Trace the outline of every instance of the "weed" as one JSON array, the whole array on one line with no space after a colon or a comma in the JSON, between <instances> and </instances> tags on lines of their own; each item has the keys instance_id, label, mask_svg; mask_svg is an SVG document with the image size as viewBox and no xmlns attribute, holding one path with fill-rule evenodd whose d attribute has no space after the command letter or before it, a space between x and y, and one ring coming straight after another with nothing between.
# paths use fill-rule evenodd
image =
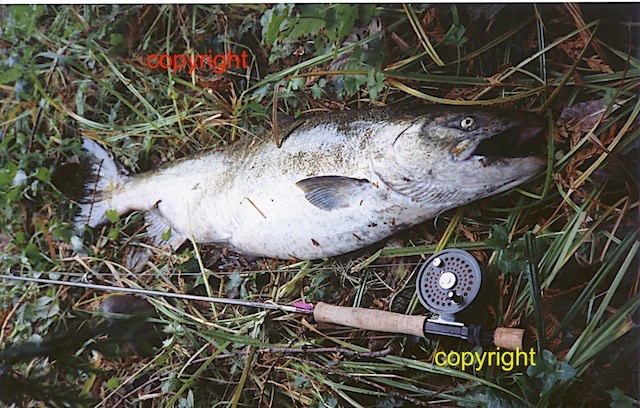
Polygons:
<instances>
[{"instance_id":1,"label":"weed","mask_svg":"<svg viewBox=\"0 0 640 408\"><path fill-rule=\"evenodd\" d=\"M433 354L447 346L467 350L467 345L315 325L296 316L195 302L151 299L165 336L152 357L126 356L122 348L105 349L97 306L102 294L8 282L0 283L0 401L11 404L155 406L258 405L289 406L406 406L453 403L462 406L633 406L637 374L634 320L640 301L637 289L637 171L640 62L637 58L637 18L623 6L587 5L407 5L293 4L175 5L3 6L0 10L0 238L0 266L3 271L76 280L88 277L99 283L289 303L300 299L422 313L412 292L415 267L426 256L448 246L473 250L497 294L489 300L486 324L525 327L538 336L539 365L506 372L490 368L469 372L433 364ZM62 192L81 170L81 135L102 140L128 169L138 173L206 148L265 136L273 111L299 115L324 111L417 101L458 105L488 105L538 112L549 120L547 172L516 191L445 213L432 222L396 236L393 244L357 257L298 263L268 260L249 261L205 244L170 252L151 246L145 238L141 213L112 218L115 223L78 234L72 224L75 202ZM202 66L191 73L147 69L148 54L202 54L248 51L248 69L234 68L219 76ZM344 352L282 354L280 350L340 349ZM24 345L66 344L55 349L24 349ZM390 354L371 356L366 353L389 349Z\"/></svg>"}]
</instances>

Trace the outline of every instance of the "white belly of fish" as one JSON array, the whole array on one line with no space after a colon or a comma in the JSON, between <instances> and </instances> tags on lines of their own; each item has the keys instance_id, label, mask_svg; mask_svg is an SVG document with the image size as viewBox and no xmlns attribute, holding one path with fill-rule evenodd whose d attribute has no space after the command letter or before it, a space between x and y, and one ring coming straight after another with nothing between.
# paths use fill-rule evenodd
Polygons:
<instances>
[{"instance_id":1,"label":"white belly of fish","mask_svg":"<svg viewBox=\"0 0 640 408\"><path fill-rule=\"evenodd\" d=\"M268 254L272 257L310 259L331 256L355 250L364 246L372 244L388 236L392 228L392 218L382 210L385 206L379 194L372 193L353 197L360 201L349 206L328 211L316 207L307 200L302 190L295 186L296 180L290 179L273 184L267 188L248 191L234 191L226 201L229 206L220 209L219 213L230 228L226 241L231 246L243 253L254 254Z\"/></svg>"},{"instance_id":2,"label":"white belly of fish","mask_svg":"<svg viewBox=\"0 0 640 408\"><path fill-rule=\"evenodd\" d=\"M214 243L237 250L243 254L279 258L316 259L350 252L377 242L391 234L399 224L410 222L406 217L415 218L408 211L392 203L388 197L398 195L381 183L365 183L350 185L350 179L371 179L376 177L369 170L353 168L350 176L315 174L312 166L301 174L263 165L257 174L248 173L246 169L239 170L232 185L221 183L221 174L228 170L216 156L204 156L197 165L185 163L141 180L133 179L120 196L114 197L114 202L128 203L128 207L119 210L143 209L151 212L148 221L150 234L158 241L171 236L167 241L176 246L186 239L204 243ZM325 177L330 185L334 176L342 184L337 187L348 190L348 197L341 197L339 208L323 209L311 203L297 182L318 176Z\"/></svg>"}]
</instances>

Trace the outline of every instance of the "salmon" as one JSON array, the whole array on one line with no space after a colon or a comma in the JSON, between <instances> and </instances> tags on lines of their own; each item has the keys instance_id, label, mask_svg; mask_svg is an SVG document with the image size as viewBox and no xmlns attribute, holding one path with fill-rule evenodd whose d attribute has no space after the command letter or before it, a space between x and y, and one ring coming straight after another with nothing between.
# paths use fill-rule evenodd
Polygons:
<instances>
[{"instance_id":1,"label":"salmon","mask_svg":"<svg viewBox=\"0 0 640 408\"><path fill-rule=\"evenodd\" d=\"M341 255L375 244L397 232L430 219L449 209L514 188L543 171L546 161L539 153L543 140L538 135L544 130L538 117L532 114L483 108L447 106L422 106L410 108L398 107L338 112L300 120L279 136L283 142L279 148L269 135L246 142L207 150L196 155L171 162L146 173L130 175L95 141L84 138L83 145L90 159L92 176L85 185L85 193L76 222L78 228L95 227L108 222L107 211L112 210L122 215L135 210L144 211L148 234L156 244L178 247L187 239L200 243L212 243L251 256L285 259L317 259Z\"/></svg>"}]
</instances>

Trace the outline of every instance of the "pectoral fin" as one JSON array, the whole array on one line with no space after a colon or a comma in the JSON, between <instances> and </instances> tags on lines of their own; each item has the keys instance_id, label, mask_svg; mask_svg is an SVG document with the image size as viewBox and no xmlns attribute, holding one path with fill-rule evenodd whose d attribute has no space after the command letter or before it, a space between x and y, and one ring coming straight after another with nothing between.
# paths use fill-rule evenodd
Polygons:
<instances>
[{"instance_id":1,"label":"pectoral fin","mask_svg":"<svg viewBox=\"0 0 640 408\"><path fill-rule=\"evenodd\" d=\"M185 242L187 238L171 228L163 217L155 210L151 210L145 214L145 221L147 225L147 235L153 239L155 245L170 245L175 251Z\"/></svg>"},{"instance_id":2,"label":"pectoral fin","mask_svg":"<svg viewBox=\"0 0 640 408\"><path fill-rule=\"evenodd\" d=\"M328 211L346 207L362 202L361 197L364 190L370 187L371 183L365 179L358 179L341 176L320 176L300 180L296 184L305 194L305 198L312 204L320 209Z\"/></svg>"}]
</instances>

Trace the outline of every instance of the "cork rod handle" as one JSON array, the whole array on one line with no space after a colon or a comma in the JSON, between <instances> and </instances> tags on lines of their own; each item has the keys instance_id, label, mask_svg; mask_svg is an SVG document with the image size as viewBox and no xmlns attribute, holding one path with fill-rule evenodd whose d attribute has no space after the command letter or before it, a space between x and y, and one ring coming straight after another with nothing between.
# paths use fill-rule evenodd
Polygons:
<instances>
[{"instance_id":1,"label":"cork rod handle","mask_svg":"<svg viewBox=\"0 0 640 408\"><path fill-rule=\"evenodd\" d=\"M523 350L524 347L523 342L524 344L525 329L515 328L497 327L493 334L493 342L496 347L498 347L510 350L514 350L518 349Z\"/></svg>"},{"instance_id":2,"label":"cork rod handle","mask_svg":"<svg viewBox=\"0 0 640 408\"><path fill-rule=\"evenodd\" d=\"M317 322L332 323L362 329L394 333L405 334L424 337L423 327L426 317L422 316L414 316L372 309L336 306L320 302L314 306L314 318Z\"/></svg>"},{"instance_id":3,"label":"cork rod handle","mask_svg":"<svg viewBox=\"0 0 640 408\"><path fill-rule=\"evenodd\" d=\"M425 337L424 328L426 317L408 315L372 309L336 306L320 302L314 308L314 318L317 322L337 324L360 329L411 335ZM518 328L497 327L493 333L493 342L495 346L510 350L523 349L525 330Z\"/></svg>"}]
</instances>

